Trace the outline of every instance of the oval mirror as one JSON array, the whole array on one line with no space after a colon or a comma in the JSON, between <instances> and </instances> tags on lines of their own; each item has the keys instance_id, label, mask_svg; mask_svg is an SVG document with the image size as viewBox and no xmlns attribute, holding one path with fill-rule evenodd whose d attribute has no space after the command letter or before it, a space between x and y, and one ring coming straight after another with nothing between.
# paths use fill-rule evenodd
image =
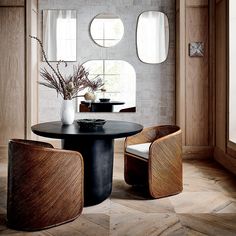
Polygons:
<instances>
[{"instance_id":1,"label":"oval mirror","mask_svg":"<svg viewBox=\"0 0 236 236\"><path fill-rule=\"evenodd\" d=\"M90 33L92 38L97 45L104 47L111 47L115 45L122 39L124 32L124 28L123 24L121 20L118 16L110 14L104 13L96 16L93 20L90 26Z\"/></svg>"},{"instance_id":2,"label":"oval mirror","mask_svg":"<svg viewBox=\"0 0 236 236\"><path fill-rule=\"evenodd\" d=\"M169 25L167 16L164 13L156 11L146 11L141 14L138 19L137 30L137 49L139 58L142 62L154 64L161 63L166 60L168 54L169 44Z\"/></svg>"}]
</instances>

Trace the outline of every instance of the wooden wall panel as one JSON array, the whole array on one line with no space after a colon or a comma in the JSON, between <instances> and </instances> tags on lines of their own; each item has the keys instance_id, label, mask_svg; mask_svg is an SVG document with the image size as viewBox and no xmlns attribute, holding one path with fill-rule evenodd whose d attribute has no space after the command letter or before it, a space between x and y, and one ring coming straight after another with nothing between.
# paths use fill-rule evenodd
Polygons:
<instances>
[{"instance_id":1,"label":"wooden wall panel","mask_svg":"<svg viewBox=\"0 0 236 236\"><path fill-rule=\"evenodd\" d=\"M186 32L185 25L185 0L178 0L176 3L176 57L176 124L181 127L182 133L182 144L185 145L185 132L186 134L185 125L185 103L186 99L185 88L185 65L186 67L185 58L185 30Z\"/></svg>"},{"instance_id":2,"label":"wooden wall panel","mask_svg":"<svg viewBox=\"0 0 236 236\"><path fill-rule=\"evenodd\" d=\"M208 59L209 61L208 52L208 37L209 33L208 28L208 7L204 7L187 7L186 12L186 47L188 47L190 42L204 42L204 57L189 57L189 52L190 51L186 50L186 146L209 146L209 123L208 125L209 117L209 67Z\"/></svg>"},{"instance_id":3,"label":"wooden wall panel","mask_svg":"<svg viewBox=\"0 0 236 236\"><path fill-rule=\"evenodd\" d=\"M199 7L208 6L208 0L187 0L186 2L186 6L189 7L197 7L198 8Z\"/></svg>"},{"instance_id":4,"label":"wooden wall panel","mask_svg":"<svg viewBox=\"0 0 236 236\"><path fill-rule=\"evenodd\" d=\"M215 22L216 18L215 11L216 11L215 6L215 1L209 1L209 143L213 148L215 145L215 70L216 66L215 61L216 56L215 55L215 37L216 29Z\"/></svg>"},{"instance_id":5,"label":"wooden wall panel","mask_svg":"<svg viewBox=\"0 0 236 236\"><path fill-rule=\"evenodd\" d=\"M214 117L212 114L214 110L214 104L212 98L214 94L214 44L209 48L209 40L214 39L214 19L210 19L209 16L214 17L214 9L209 8L215 5L209 0L178 0L176 3L176 85L176 124L180 126L183 132L183 150L184 158L213 158L213 150L214 138L213 134L214 126ZM189 57L189 42L203 42L205 47L204 57Z\"/></svg>"},{"instance_id":6,"label":"wooden wall panel","mask_svg":"<svg viewBox=\"0 0 236 236\"><path fill-rule=\"evenodd\" d=\"M217 2L216 7L216 60L216 146L220 148L221 150L225 152L226 146L226 126L227 122L226 118L227 108L226 110L227 103L226 99L227 93L227 72L226 74L227 68L227 44L226 40L227 40L226 9L226 0L222 0Z\"/></svg>"},{"instance_id":7,"label":"wooden wall panel","mask_svg":"<svg viewBox=\"0 0 236 236\"><path fill-rule=\"evenodd\" d=\"M24 0L0 0L0 6L24 6L25 2Z\"/></svg>"},{"instance_id":8,"label":"wooden wall panel","mask_svg":"<svg viewBox=\"0 0 236 236\"><path fill-rule=\"evenodd\" d=\"M24 19L25 13L23 7L0 7L0 35L1 39L0 48L1 61L0 66L0 133L0 145L7 145L9 138L24 138L25 130L25 72L24 74L25 67L25 63L24 59L25 55L24 28Z\"/></svg>"}]
</instances>

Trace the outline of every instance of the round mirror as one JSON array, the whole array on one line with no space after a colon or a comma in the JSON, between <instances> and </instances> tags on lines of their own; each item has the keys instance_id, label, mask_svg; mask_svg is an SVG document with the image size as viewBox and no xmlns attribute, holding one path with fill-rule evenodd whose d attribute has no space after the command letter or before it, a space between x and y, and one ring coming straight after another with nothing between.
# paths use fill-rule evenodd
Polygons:
<instances>
[{"instance_id":1,"label":"round mirror","mask_svg":"<svg viewBox=\"0 0 236 236\"><path fill-rule=\"evenodd\" d=\"M90 26L90 33L92 38L97 45L104 47L111 47L115 45L122 39L124 32L124 28L123 24L121 20L118 16L106 13L104 13L96 16L93 20Z\"/></svg>"}]
</instances>

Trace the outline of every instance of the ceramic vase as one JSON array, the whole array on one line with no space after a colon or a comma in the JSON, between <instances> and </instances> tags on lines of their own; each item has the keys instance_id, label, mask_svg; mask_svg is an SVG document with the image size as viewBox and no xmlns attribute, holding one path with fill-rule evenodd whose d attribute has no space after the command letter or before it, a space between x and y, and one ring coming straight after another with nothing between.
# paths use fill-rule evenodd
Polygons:
<instances>
[{"instance_id":1,"label":"ceramic vase","mask_svg":"<svg viewBox=\"0 0 236 236\"><path fill-rule=\"evenodd\" d=\"M64 100L62 101L61 110L61 121L63 125L69 125L73 123L74 122L75 114L74 105L73 100Z\"/></svg>"}]
</instances>

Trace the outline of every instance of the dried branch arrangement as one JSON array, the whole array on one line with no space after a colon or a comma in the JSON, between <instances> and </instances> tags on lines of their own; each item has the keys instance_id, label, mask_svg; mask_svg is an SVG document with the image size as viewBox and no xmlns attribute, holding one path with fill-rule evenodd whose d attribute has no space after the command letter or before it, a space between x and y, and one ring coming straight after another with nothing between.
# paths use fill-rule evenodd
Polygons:
<instances>
[{"instance_id":1,"label":"dried branch arrangement","mask_svg":"<svg viewBox=\"0 0 236 236\"><path fill-rule=\"evenodd\" d=\"M91 80L88 78L89 74L89 73L82 65L74 66L73 70L73 74L66 77L66 76L63 77L60 71L59 65L63 63L66 68L68 63L62 60L58 61L56 65L56 69L53 68L53 67L48 60L44 49L41 40L36 37L30 35L30 38L37 40L41 48L42 53L46 63L51 68L52 72L51 75L45 67L41 69L40 74L44 81L38 83L49 88L54 89L56 90L57 94L61 95L64 100L70 100L74 98L79 97L78 93L86 88L88 88L93 91L95 91L102 87L104 84L102 80L99 76L97 76Z\"/></svg>"}]
</instances>

